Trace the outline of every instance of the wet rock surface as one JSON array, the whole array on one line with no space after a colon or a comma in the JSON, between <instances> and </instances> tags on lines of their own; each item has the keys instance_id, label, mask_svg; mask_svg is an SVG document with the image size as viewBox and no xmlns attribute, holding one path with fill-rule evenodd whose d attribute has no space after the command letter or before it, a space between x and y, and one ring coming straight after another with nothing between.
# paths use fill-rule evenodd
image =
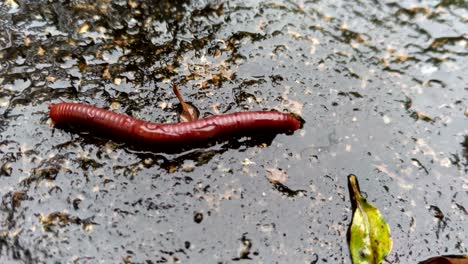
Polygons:
<instances>
[{"instance_id":1,"label":"wet rock surface","mask_svg":"<svg viewBox=\"0 0 468 264\"><path fill-rule=\"evenodd\" d=\"M0 3L0 241L0 262L23 263L133 263L227 263L248 260L253 263L350 263L345 233L352 218L346 176L351 173L356 174L372 203L378 207L391 226L395 248L387 259L389 263L414 263L435 255L467 253L468 235L466 231L468 170L467 33L468 6L462 1L401 1L385 2L363 1L180 1L30 1L8 0ZM299 114L306 122L303 128L292 135L278 135L272 141L263 138L234 140L176 154L137 151L121 144L69 129L54 129L49 125L48 102L83 102L155 122L177 122L179 104L171 88L172 81L178 82L185 100L197 107L201 116L249 110L278 110Z\"/></svg>"}]
</instances>

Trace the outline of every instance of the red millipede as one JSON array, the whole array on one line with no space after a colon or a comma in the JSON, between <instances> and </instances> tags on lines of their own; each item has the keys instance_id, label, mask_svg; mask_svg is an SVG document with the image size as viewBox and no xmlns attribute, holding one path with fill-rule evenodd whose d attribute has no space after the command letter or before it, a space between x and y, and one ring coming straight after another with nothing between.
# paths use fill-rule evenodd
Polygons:
<instances>
[{"instance_id":1,"label":"red millipede","mask_svg":"<svg viewBox=\"0 0 468 264\"><path fill-rule=\"evenodd\" d=\"M238 136L253 136L261 134L291 133L300 128L300 122L290 114L268 111L240 112L213 116L188 122L167 124L148 122L125 115L85 104L72 103L49 104L51 118L54 124L68 124L91 132L98 133L108 138L135 145L153 148L164 147L182 147L202 144L221 139Z\"/></svg>"}]
</instances>

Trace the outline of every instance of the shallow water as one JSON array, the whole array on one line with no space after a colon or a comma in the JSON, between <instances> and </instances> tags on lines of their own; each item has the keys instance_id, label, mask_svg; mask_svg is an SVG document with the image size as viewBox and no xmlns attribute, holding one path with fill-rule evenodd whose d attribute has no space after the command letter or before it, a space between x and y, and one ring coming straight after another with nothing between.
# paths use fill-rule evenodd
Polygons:
<instances>
[{"instance_id":1,"label":"shallow water","mask_svg":"<svg viewBox=\"0 0 468 264\"><path fill-rule=\"evenodd\" d=\"M387 263L414 263L438 254L459 254L467 252L468 163L467 34L468 5L463 1L195 1L108 1L28 1L8 0L0 3L0 164L0 261L16 263L80 263L113 262L158 263L230 263L249 258L251 263L350 263L345 233L352 218L346 177L350 172L357 175L362 189L372 203L379 208L391 226L394 248ZM171 89L172 81L178 81L184 98L199 109L202 116L239 111L270 109L298 113L306 122L303 128L292 135L279 135L265 145L261 139L233 141L176 154L143 153L105 139L49 127L47 104L51 102L84 102L155 122L178 122L178 102Z\"/></svg>"}]
</instances>

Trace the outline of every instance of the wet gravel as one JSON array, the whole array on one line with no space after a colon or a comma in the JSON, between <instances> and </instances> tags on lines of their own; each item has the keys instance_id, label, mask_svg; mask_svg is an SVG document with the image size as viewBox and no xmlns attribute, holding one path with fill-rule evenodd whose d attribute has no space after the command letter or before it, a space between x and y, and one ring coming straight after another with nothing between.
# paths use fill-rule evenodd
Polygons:
<instances>
[{"instance_id":1,"label":"wet gravel","mask_svg":"<svg viewBox=\"0 0 468 264\"><path fill-rule=\"evenodd\" d=\"M391 226L394 246L387 263L415 263L436 255L468 253L466 224L468 201L468 91L467 31L468 7L465 1L181 1L109 1L33 1L5 0L0 6L0 263L231 263L239 261L250 263L351 263L345 235L351 220L351 206L347 185L347 174L356 174L368 200L378 207ZM155 122L178 122L179 104L171 88L171 82L178 82L185 99L199 109L201 117L238 111L275 110L295 113L305 120L304 128L291 135L279 135L274 138L235 139L175 154L142 151L86 133L50 127L47 103L66 102L83 102Z\"/></svg>"}]
</instances>

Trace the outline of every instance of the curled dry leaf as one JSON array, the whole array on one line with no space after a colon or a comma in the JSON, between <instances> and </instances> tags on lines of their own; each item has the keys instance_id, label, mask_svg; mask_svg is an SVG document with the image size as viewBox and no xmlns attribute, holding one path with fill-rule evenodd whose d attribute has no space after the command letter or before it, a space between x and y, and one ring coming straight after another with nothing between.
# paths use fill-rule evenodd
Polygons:
<instances>
[{"instance_id":1,"label":"curled dry leaf","mask_svg":"<svg viewBox=\"0 0 468 264\"><path fill-rule=\"evenodd\" d=\"M419 263L420 264L468 264L468 255L448 255L446 256L440 256L431 258Z\"/></svg>"},{"instance_id":2,"label":"curled dry leaf","mask_svg":"<svg viewBox=\"0 0 468 264\"><path fill-rule=\"evenodd\" d=\"M181 104L182 110L181 114L180 115L180 122L187 122L194 121L198 119L199 112L195 107L191 105L186 103L183 98L183 97L180 92L177 84L173 84L173 91Z\"/></svg>"}]
</instances>

